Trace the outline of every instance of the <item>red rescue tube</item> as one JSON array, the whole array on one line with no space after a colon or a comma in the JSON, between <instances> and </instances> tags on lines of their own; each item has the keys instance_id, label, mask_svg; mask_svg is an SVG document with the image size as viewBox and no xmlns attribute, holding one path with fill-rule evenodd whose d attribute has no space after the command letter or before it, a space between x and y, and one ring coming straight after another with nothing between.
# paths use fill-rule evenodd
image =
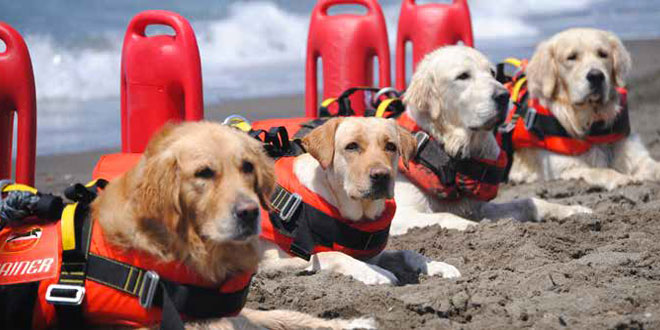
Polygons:
<instances>
[{"instance_id":1,"label":"red rescue tube","mask_svg":"<svg viewBox=\"0 0 660 330\"><path fill-rule=\"evenodd\" d=\"M405 46L406 42L411 42L413 51L413 70L416 65L425 55L441 46L455 44L461 41L467 46L474 47L473 33L467 0L455 0L450 4L435 3L418 5L415 0L403 0L399 18L396 48L396 90L404 90L406 86L405 76L406 70L406 61Z\"/></svg>"},{"instance_id":2,"label":"red rescue tube","mask_svg":"<svg viewBox=\"0 0 660 330\"><path fill-rule=\"evenodd\" d=\"M32 186L34 185L36 144L36 99L34 78L30 55L27 46L19 33L6 23L0 22L0 38L7 48L0 55L0 178L11 178L12 160L13 120L15 111L17 118L17 133L16 182Z\"/></svg>"},{"instance_id":3,"label":"red rescue tube","mask_svg":"<svg viewBox=\"0 0 660 330\"><path fill-rule=\"evenodd\" d=\"M320 0L312 11L308 37L306 64L306 117L318 117L317 64L318 57L322 59L323 85L323 98L337 97L346 89L357 86L373 86L373 58L378 57L379 77L379 87L391 86L389 47L385 20L380 6L376 0ZM348 14L329 15L328 11L332 6L346 4L365 6L368 12L364 15ZM364 111L364 105L362 100L363 92L358 92L351 99L357 115L362 115Z\"/></svg>"},{"instance_id":4,"label":"red rescue tube","mask_svg":"<svg viewBox=\"0 0 660 330\"><path fill-rule=\"evenodd\" d=\"M198 48L194 32L188 21L179 14L162 10L149 10L138 14L129 23L123 45L121 71L121 106L122 152L143 152L149 139L162 125L169 121L198 120L203 119L203 103L201 66ZM144 33L148 25L167 25L174 30L175 35L162 35L148 36Z\"/></svg>"}]
</instances>

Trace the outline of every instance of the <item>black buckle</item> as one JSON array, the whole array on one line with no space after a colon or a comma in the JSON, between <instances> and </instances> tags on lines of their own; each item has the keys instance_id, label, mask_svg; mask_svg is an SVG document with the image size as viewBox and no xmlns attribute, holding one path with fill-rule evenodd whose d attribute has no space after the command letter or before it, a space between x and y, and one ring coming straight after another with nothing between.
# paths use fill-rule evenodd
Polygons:
<instances>
[{"instance_id":1,"label":"black buckle","mask_svg":"<svg viewBox=\"0 0 660 330\"><path fill-rule=\"evenodd\" d=\"M503 124L498 127L498 132L503 133L510 133L515 128L516 124L517 123L513 120L509 122Z\"/></svg>"},{"instance_id":2,"label":"black buckle","mask_svg":"<svg viewBox=\"0 0 660 330\"><path fill-rule=\"evenodd\" d=\"M144 276L142 287L139 296L139 302L142 307L146 309L151 308L156 291L159 281L159 275L154 271L147 271Z\"/></svg>"},{"instance_id":3,"label":"black buckle","mask_svg":"<svg viewBox=\"0 0 660 330\"><path fill-rule=\"evenodd\" d=\"M417 142L417 154L420 154L422 150L430 139L430 137L426 132L422 131L418 131L415 135L415 138Z\"/></svg>"},{"instance_id":4,"label":"black buckle","mask_svg":"<svg viewBox=\"0 0 660 330\"><path fill-rule=\"evenodd\" d=\"M85 293L85 287L80 285L58 284L52 284L48 286L46 293L46 301L51 304L56 305L80 305L84 299Z\"/></svg>"},{"instance_id":5,"label":"black buckle","mask_svg":"<svg viewBox=\"0 0 660 330\"><path fill-rule=\"evenodd\" d=\"M537 112L533 107L529 107L526 112L524 117L524 121L525 127L528 131L532 129L533 126L536 118Z\"/></svg>"},{"instance_id":6,"label":"black buckle","mask_svg":"<svg viewBox=\"0 0 660 330\"><path fill-rule=\"evenodd\" d=\"M288 197L282 208L280 210L279 215L281 219L285 222L289 221L302 202L302 198L299 194L295 193L291 193Z\"/></svg>"}]
</instances>

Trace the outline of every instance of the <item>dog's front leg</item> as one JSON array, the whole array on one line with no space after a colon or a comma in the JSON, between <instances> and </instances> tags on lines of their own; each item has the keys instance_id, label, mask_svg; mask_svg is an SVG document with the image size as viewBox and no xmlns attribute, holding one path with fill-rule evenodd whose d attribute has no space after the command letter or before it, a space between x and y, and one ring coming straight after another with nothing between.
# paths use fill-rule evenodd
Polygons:
<instances>
[{"instance_id":1,"label":"dog's front leg","mask_svg":"<svg viewBox=\"0 0 660 330\"><path fill-rule=\"evenodd\" d=\"M431 276L440 275L444 278L453 278L462 276L457 268L449 264L442 262L432 260L419 253L409 250L389 250L382 252L375 257L369 260L369 263L375 264L394 273L398 273L410 271Z\"/></svg>"},{"instance_id":2,"label":"dog's front leg","mask_svg":"<svg viewBox=\"0 0 660 330\"><path fill-rule=\"evenodd\" d=\"M493 220L512 218L518 221L539 221L546 220L551 218L562 219L578 213L592 213L592 209L579 205L564 205L550 202L536 198L530 198L526 199L520 199L504 203L484 203L479 207L481 217Z\"/></svg>"},{"instance_id":3,"label":"dog's front leg","mask_svg":"<svg viewBox=\"0 0 660 330\"><path fill-rule=\"evenodd\" d=\"M388 284L392 285L398 283L397 277L391 272L376 265L367 263L340 252L322 252L312 255L311 264L307 269L314 271L324 270L333 271L348 276L352 277L368 285L383 284Z\"/></svg>"},{"instance_id":4,"label":"dog's front leg","mask_svg":"<svg viewBox=\"0 0 660 330\"><path fill-rule=\"evenodd\" d=\"M561 179L566 180L576 180L583 179L587 184L605 189L609 191L636 182L636 179L630 175L620 173L613 169L605 168L598 168L581 167L565 170L561 175Z\"/></svg>"},{"instance_id":5,"label":"dog's front leg","mask_svg":"<svg viewBox=\"0 0 660 330\"><path fill-rule=\"evenodd\" d=\"M437 225L441 226L442 228L464 230L468 227L475 224L475 222L468 220L451 213L428 213L420 212L412 208L397 208L397 210L390 228L390 235L396 236L406 234L410 229L417 228L422 228Z\"/></svg>"},{"instance_id":6,"label":"dog's front leg","mask_svg":"<svg viewBox=\"0 0 660 330\"><path fill-rule=\"evenodd\" d=\"M651 157L647 149L643 144L638 135L636 134L614 144L613 149L613 156L612 167L618 171L632 176L638 181L660 181L660 164Z\"/></svg>"}]
</instances>

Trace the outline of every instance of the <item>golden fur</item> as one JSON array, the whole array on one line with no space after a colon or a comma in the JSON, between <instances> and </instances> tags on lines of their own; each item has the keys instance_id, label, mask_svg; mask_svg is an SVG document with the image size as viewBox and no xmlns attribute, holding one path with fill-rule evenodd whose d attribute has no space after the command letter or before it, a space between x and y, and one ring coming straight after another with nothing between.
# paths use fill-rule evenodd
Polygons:
<instances>
[{"instance_id":1,"label":"golden fur","mask_svg":"<svg viewBox=\"0 0 660 330\"><path fill-rule=\"evenodd\" d=\"M501 152L492 132L499 111L505 111L509 96L502 85L495 80L491 64L486 57L475 49L463 46L449 46L440 48L430 53L418 64L409 86L404 95L407 113L421 128L443 144L447 153L453 157L471 157L496 160ZM550 203L536 198L515 200L507 203L490 203L468 198L463 198L456 201L439 200L419 189L404 176L399 175L396 185L395 194L397 210L390 232L395 235L406 233L411 228L438 225L443 227L462 230L484 218L493 219L513 218L522 221L537 221L550 217L562 218L578 212L591 212L587 208L579 206L566 206Z\"/></svg>"},{"instance_id":2,"label":"golden fur","mask_svg":"<svg viewBox=\"0 0 660 330\"><path fill-rule=\"evenodd\" d=\"M152 138L138 165L109 184L92 205L93 216L102 227L107 241L122 248L144 251L163 261L182 261L206 279L215 283L222 283L229 273L255 270L261 257L258 244L258 221L255 228L242 228L232 210L238 205L256 206L260 201L265 208L274 186L274 174L271 160L264 153L260 143L247 135L222 125L208 122L198 122L167 126ZM187 325L193 328L200 327L250 329L264 326L276 329L290 329L314 327L343 328L350 324L341 320L326 321L293 311L256 311L245 309L239 317ZM373 326L367 321L364 326Z\"/></svg>"},{"instance_id":3,"label":"golden fur","mask_svg":"<svg viewBox=\"0 0 660 330\"><path fill-rule=\"evenodd\" d=\"M336 207L344 218L355 221L370 221L379 217L385 209L385 200L393 196L398 161L400 156L406 161L414 155L416 144L410 133L396 125L394 121L381 118L368 118L349 117L332 119L311 132L302 140L308 154L299 155L294 162L294 174L303 185L319 195ZM313 255L309 263L302 259L291 257L272 242L264 241L265 257L261 265L263 269L298 268L308 267L315 270L330 270L350 276L367 284L395 284L399 281L392 271L392 266L405 267L409 269L417 269L422 273L430 275L441 274L446 277L455 277L461 274L452 266L444 263L433 261L413 251L385 251L370 260L361 261L339 252L324 252ZM378 184L374 183L373 175L385 176L389 179ZM404 262L389 262L394 259Z\"/></svg>"},{"instance_id":4,"label":"golden fur","mask_svg":"<svg viewBox=\"0 0 660 330\"><path fill-rule=\"evenodd\" d=\"M594 121L604 120L612 122L620 110L618 94L614 91L616 87L625 87L626 79L631 67L630 55L618 37L611 32L587 28L575 28L558 33L538 46L527 67L528 86L531 97L539 99L540 103L549 109L570 135L579 139L586 134ZM530 182L538 180L568 179L582 179L595 186L611 189L637 181L651 180L656 181L660 180L660 166L650 156L636 134L615 143L596 145L584 154L576 156L561 155L540 149L524 149L516 151L510 178L515 182ZM601 72L603 81L596 89L588 76L590 72Z\"/></svg>"}]
</instances>

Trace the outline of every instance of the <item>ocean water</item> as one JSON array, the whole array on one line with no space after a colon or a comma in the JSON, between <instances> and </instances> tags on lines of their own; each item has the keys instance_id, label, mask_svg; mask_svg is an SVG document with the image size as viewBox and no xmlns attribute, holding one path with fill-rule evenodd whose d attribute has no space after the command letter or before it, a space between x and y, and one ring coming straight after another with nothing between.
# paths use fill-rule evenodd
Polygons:
<instances>
[{"instance_id":1,"label":"ocean water","mask_svg":"<svg viewBox=\"0 0 660 330\"><path fill-rule=\"evenodd\" d=\"M304 86L304 62L309 14L315 2L311 0L273 0L267 1L223 0L0 0L0 20L11 24L24 36L31 53L35 74L38 103L38 155L116 147L120 145L119 106L119 76L121 45L126 26L134 15L145 9L164 9L178 12L190 21L196 33L202 61L205 104L216 104L225 100L268 96L302 94ZM476 46L495 62L511 55L529 56L538 41L562 29L577 26L589 26L612 30L625 39L650 38L660 37L660 0L560 0L548 1L526 0L470 0ZM385 0L381 2L387 23L391 50L393 55L400 1ZM355 11L350 6L343 11Z\"/></svg>"}]
</instances>

